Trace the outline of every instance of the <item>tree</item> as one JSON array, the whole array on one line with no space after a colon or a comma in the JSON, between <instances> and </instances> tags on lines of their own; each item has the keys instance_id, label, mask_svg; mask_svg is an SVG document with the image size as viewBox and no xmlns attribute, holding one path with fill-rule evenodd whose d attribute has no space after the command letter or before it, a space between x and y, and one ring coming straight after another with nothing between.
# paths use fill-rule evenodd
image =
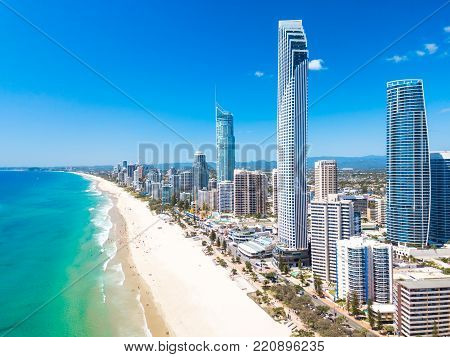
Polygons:
<instances>
[{"instance_id":1,"label":"tree","mask_svg":"<svg viewBox=\"0 0 450 357\"><path fill-rule=\"evenodd\" d=\"M299 259L297 265L300 270L301 270L303 265L302 260L303 259Z\"/></svg>"},{"instance_id":2,"label":"tree","mask_svg":"<svg viewBox=\"0 0 450 357\"><path fill-rule=\"evenodd\" d=\"M321 297L323 296L323 284L322 280L319 275L314 275L314 288L317 294Z\"/></svg>"},{"instance_id":3,"label":"tree","mask_svg":"<svg viewBox=\"0 0 450 357\"><path fill-rule=\"evenodd\" d=\"M241 261L240 256L237 256L236 258L236 262L237 264L241 264Z\"/></svg>"},{"instance_id":4,"label":"tree","mask_svg":"<svg viewBox=\"0 0 450 357\"><path fill-rule=\"evenodd\" d=\"M379 310L376 315L376 322L377 328L378 330L382 330L383 329L383 325L382 316Z\"/></svg>"},{"instance_id":5,"label":"tree","mask_svg":"<svg viewBox=\"0 0 450 357\"><path fill-rule=\"evenodd\" d=\"M176 196L174 193L171 198L171 205L173 208L176 204L177 203Z\"/></svg>"},{"instance_id":6,"label":"tree","mask_svg":"<svg viewBox=\"0 0 450 357\"><path fill-rule=\"evenodd\" d=\"M234 267L231 271L232 275L237 275L237 271Z\"/></svg>"},{"instance_id":7,"label":"tree","mask_svg":"<svg viewBox=\"0 0 450 357\"><path fill-rule=\"evenodd\" d=\"M216 240L216 234L214 230L211 230L209 238L210 238L211 243L214 243Z\"/></svg>"},{"instance_id":8,"label":"tree","mask_svg":"<svg viewBox=\"0 0 450 357\"><path fill-rule=\"evenodd\" d=\"M371 329L374 329L375 325L374 310L373 312L372 305L373 305L372 300L369 299L367 305L367 313L368 321L371 327Z\"/></svg>"},{"instance_id":9,"label":"tree","mask_svg":"<svg viewBox=\"0 0 450 357\"><path fill-rule=\"evenodd\" d=\"M360 314L360 310L359 307L360 307L358 295L357 295L356 291L353 291L351 297L350 307L351 309L351 314L354 316L356 316Z\"/></svg>"},{"instance_id":10,"label":"tree","mask_svg":"<svg viewBox=\"0 0 450 357\"><path fill-rule=\"evenodd\" d=\"M253 270L251 263L248 261L246 261L245 264L246 270L250 272Z\"/></svg>"},{"instance_id":11,"label":"tree","mask_svg":"<svg viewBox=\"0 0 450 357\"><path fill-rule=\"evenodd\" d=\"M225 251L227 247L227 243L226 243L225 239L223 239L222 244L222 249Z\"/></svg>"},{"instance_id":12,"label":"tree","mask_svg":"<svg viewBox=\"0 0 450 357\"><path fill-rule=\"evenodd\" d=\"M439 333L438 326L436 321L434 321L432 333L433 338L434 337L439 337Z\"/></svg>"}]
</instances>

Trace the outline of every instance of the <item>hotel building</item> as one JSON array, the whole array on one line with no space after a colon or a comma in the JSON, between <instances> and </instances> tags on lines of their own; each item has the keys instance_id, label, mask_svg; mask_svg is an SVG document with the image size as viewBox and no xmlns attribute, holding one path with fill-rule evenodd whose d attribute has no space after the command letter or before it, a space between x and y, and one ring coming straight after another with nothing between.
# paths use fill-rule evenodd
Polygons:
<instances>
[{"instance_id":1,"label":"hotel building","mask_svg":"<svg viewBox=\"0 0 450 357\"><path fill-rule=\"evenodd\" d=\"M450 151L444 151L440 152L434 152L430 154L431 178L431 201L430 220L429 243L439 246L450 242Z\"/></svg>"},{"instance_id":2,"label":"hotel building","mask_svg":"<svg viewBox=\"0 0 450 357\"><path fill-rule=\"evenodd\" d=\"M394 304L395 308L394 319L394 326L396 333L400 336L450 336L450 278L440 278L442 279L400 280L396 281L395 285Z\"/></svg>"},{"instance_id":3,"label":"hotel building","mask_svg":"<svg viewBox=\"0 0 450 357\"><path fill-rule=\"evenodd\" d=\"M278 90L277 113L277 138L278 156L277 160L278 172L278 235L280 244L274 250L274 264L287 264L291 266L296 265L296 260L308 258L307 219L307 178L306 174L307 132L307 86L308 58L307 41L301 20L289 20L287 21L279 21L278 32Z\"/></svg>"},{"instance_id":4,"label":"hotel building","mask_svg":"<svg viewBox=\"0 0 450 357\"><path fill-rule=\"evenodd\" d=\"M354 216L353 203L350 201L338 200L337 195L330 195L327 200L313 200L310 204L310 216L311 228L310 232L311 246L311 258L312 270L314 274L324 280L332 282L336 282L336 245L338 240L348 239L356 234L354 223Z\"/></svg>"},{"instance_id":5,"label":"hotel building","mask_svg":"<svg viewBox=\"0 0 450 357\"><path fill-rule=\"evenodd\" d=\"M337 178L337 164L335 160L322 160L315 162L315 199L327 199L329 194L337 194L338 187Z\"/></svg>"},{"instance_id":6,"label":"hotel building","mask_svg":"<svg viewBox=\"0 0 450 357\"><path fill-rule=\"evenodd\" d=\"M226 181L232 181L235 167L235 141L233 125L233 113L224 110L221 106L216 103L216 128L217 166L217 182Z\"/></svg>"},{"instance_id":7,"label":"hotel building","mask_svg":"<svg viewBox=\"0 0 450 357\"><path fill-rule=\"evenodd\" d=\"M234 215L266 215L267 193L267 177L263 172L259 171L235 170L234 173Z\"/></svg>"},{"instance_id":8,"label":"hotel building","mask_svg":"<svg viewBox=\"0 0 450 357\"><path fill-rule=\"evenodd\" d=\"M351 239L341 240L337 241L337 271L336 288L337 298L342 299L349 299L355 292L361 304L366 304L369 299L377 303L388 304L392 302L393 285L392 268L392 249L391 245L369 240L359 237L352 237Z\"/></svg>"},{"instance_id":9,"label":"hotel building","mask_svg":"<svg viewBox=\"0 0 450 357\"><path fill-rule=\"evenodd\" d=\"M428 143L428 133L423 84L422 80L414 79L412 80L395 80L387 83L387 203L386 214L387 236L389 241L422 247L427 246L429 229L430 205L430 163Z\"/></svg>"},{"instance_id":10,"label":"hotel building","mask_svg":"<svg viewBox=\"0 0 450 357\"><path fill-rule=\"evenodd\" d=\"M218 190L219 194L218 199L218 209L220 213L232 213L234 210L234 183L231 181L223 181L218 183Z\"/></svg>"}]
</instances>

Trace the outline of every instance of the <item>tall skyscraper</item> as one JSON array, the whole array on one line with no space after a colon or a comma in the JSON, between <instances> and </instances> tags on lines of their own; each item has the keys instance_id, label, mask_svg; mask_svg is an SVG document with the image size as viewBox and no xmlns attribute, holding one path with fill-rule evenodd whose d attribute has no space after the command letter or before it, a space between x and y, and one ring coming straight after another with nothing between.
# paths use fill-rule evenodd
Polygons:
<instances>
[{"instance_id":1,"label":"tall skyscraper","mask_svg":"<svg viewBox=\"0 0 450 357\"><path fill-rule=\"evenodd\" d=\"M263 172L259 171L235 170L234 173L234 211L235 215L262 215L266 214L267 188L267 177Z\"/></svg>"},{"instance_id":2,"label":"tall skyscraper","mask_svg":"<svg viewBox=\"0 0 450 357\"><path fill-rule=\"evenodd\" d=\"M431 209L430 220L429 243L440 246L450 241L450 151L444 151L440 152L434 152L430 154L431 180Z\"/></svg>"},{"instance_id":3,"label":"tall skyscraper","mask_svg":"<svg viewBox=\"0 0 450 357\"><path fill-rule=\"evenodd\" d=\"M335 160L322 160L315 162L315 199L327 199L328 194L337 194L338 187L337 182L337 164Z\"/></svg>"},{"instance_id":4,"label":"tall skyscraper","mask_svg":"<svg viewBox=\"0 0 450 357\"><path fill-rule=\"evenodd\" d=\"M307 233L307 192L306 159L307 145L306 141L307 123L307 87L308 57L307 42L301 20L279 21L278 36L278 93L277 116L278 176L278 233L280 244L274 251L275 260L283 259L285 264L287 259L290 265L294 265L293 259L287 257L286 253L292 256L292 251L306 250L308 246Z\"/></svg>"},{"instance_id":5,"label":"tall skyscraper","mask_svg":"<svg viewBox=\"0 0 450 357\"><path fill-rule=\"evenodd\" d=\"M194 197L196 197L198 190L208 187L208 170L205 153L204 155L201 151L197 151L194 155L194 161L192 170L193 172L193 189Z\"/></svg>"},{"instance_id":6,"label":"tall skyscraper","mask_svg":"<svg viewBox=\"0 0 450 357\"><path fill-rule=\"evenodd\" d=\"M218 182L226 180L233 180L235 165L235 141L233 125L233 113L224 110L216 102L216 126L217 166L217 178Z\"/></svg>"},{"instance_id":7,"label":"tall skyscraper","mask_svg":"<svg viewBox=\"0 0 450 357\"><path fill-rule=\"evenodd\" d=\"M387 83L387 201L386 214L387 236L390 241L421 247L425 246L428 240L430 208L430 166L427 123L424 96L423 81L416 80L395 80Z\"/></svg>"},{"instance_id":8,"label":"tall skyscraper","mask_svg":"<svg viewBox=\"0 0 450 357\"><path fill-rule=\"evenodd\" d=\"M278 171L277 169L273 169L272 172L272 204L273 202L272 210L274 215L277 215L278 213Z\"/></svg>"},{"instance_id":9,"label":"tall skyscraper","mask_svg":"<svg viewBox=\"0 0 450 357\"><path fill-rule=\"evenodd\" d=\"M332 282L336 282L336 249L337 241L344 239L349 239L356 234L354 222L354 213L352 201L338 200L337 195L330 195L327 200L313 200L310 204L311 236L311 253L312 269L315 276L319 276L321 279Z\"/></svg>"}]
</instances>

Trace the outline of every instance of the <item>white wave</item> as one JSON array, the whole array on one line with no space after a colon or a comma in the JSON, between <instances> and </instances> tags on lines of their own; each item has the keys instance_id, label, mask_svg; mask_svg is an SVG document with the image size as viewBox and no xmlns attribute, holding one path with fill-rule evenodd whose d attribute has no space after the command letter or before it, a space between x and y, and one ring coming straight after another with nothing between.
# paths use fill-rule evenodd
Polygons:
<instances>
[{"instance_id":1,"label":"white wave","mask_svg":"<svg viewBox=\"0 0 450 357\"><path fill-rule=\"evenodd\" d=\"M142 326L144 333L146 337L152 337L150 330L149 330L146 318L145 311L140 299L140 293L138 293L136 297L137 300L141 310L143 318L143 326Z\"/></svg>"},{"instance_id":2,"label":"white wave","mask_svg":"<svg viewBox=\"0 0 450 357\"><path fill-rule=\"evenodd\" d=\"M122 265L121 263L117 263L119 264L111 265L109 269L114 273L117 275L117 281L115 281L118 285L123 286L123 285L125 281L125 276Z\"/></svg>"}]
</instances>

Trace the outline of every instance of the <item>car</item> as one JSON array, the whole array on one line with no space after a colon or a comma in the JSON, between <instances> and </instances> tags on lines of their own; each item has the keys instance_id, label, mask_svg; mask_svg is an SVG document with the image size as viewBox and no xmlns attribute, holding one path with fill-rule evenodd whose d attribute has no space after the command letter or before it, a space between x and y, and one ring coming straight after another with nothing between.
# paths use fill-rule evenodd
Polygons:
<instances>
[{"instance_id":1,"label":"car","mask_svg":"<svg viewBox=\"0 0 450 357\"><path fill-rule=\"evenodd\" d=\"M311 296L315 299L318 299L318 296L314 295Z\"/></svg>"}]
</instances>

